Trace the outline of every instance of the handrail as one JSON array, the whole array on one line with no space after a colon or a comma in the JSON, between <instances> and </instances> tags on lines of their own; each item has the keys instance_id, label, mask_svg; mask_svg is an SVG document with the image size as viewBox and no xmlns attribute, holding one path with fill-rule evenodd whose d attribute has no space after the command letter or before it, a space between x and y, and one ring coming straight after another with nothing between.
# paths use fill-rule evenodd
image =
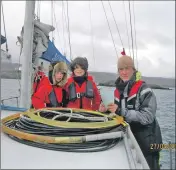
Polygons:
<instances>
[{"instance_id":1,"label":"handrail","mask_svg":"<svg viewBox=\"0 0 176 170\"><path fill-rule=\"evenodd\" d=\"M1 110L15 111L19 111L23 112L29 109L25 108L15 107L13 106L1 105Z\"/></svg>"},{"instance_id":2,"label":"handrail","mask_svg":"<svg viewBox=\"0 0 176 170\"><path fill-rule=\"evenodd\" d=\"M15 98L17 102L17 108L19 105L19 99L18 101L19 96L15 96L17 97L12 97L6 98L1 100L2 105L4 105L4 101L8 100L13 99Z\"/></svg>"}]
</instances>

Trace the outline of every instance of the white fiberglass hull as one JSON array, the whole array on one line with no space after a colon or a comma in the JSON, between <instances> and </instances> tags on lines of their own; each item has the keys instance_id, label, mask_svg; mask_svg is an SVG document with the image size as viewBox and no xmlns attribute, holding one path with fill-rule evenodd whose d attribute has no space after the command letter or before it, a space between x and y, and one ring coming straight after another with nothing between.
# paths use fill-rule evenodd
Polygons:
<instances>
[{"instance_id":1,"label":"white fiberglass hull","mask_svg":"<svg viewBox=\"0 0 176 170\"><path fill-rule=\"evenodd\" d=\"M124 139L120 142L114 147L108 150L99 152L87 153L77 153L69 152L53 151L34 147L19 143L9 138L8 136L1 132L1 168L4 169L129 169L134 166L130 163L133 159L126 150ZM2 110L1 113L1 118L2 118L15 113L16 112L10 111L6 111ZM144 169L140 164L136 164L138 168ZM144 161L144 167L149 166Z\"/></svg>"}]
</instances>

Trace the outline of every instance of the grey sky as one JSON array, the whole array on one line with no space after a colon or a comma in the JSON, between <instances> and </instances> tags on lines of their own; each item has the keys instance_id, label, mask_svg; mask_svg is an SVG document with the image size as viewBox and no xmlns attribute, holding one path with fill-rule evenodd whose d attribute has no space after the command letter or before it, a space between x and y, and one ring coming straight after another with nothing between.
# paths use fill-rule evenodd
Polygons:
<instances>
[{"instance_id":1,"label":"grey sky","mask_svg":"<svg viewBox=\"0 0 176 170\"><path fill-rule=\"evenodd\" d=\"M171 77L175 77L175 5L174 1L134 1L136 37L137 43L138 68L144 76ZM117 58L103 9L101 1L90 1L91 9L94 49L95 63L94 66L93 50L92 46L90 17L89 6L89 1L69 1L69 11L71 42L73 57L80 56L87 57L90 65L89 70L94 71L117 72L116 64L117 62ZM25 5L25 1L8 1L4 2L3 1L7 35L9 47L9 51L12 55L13 62L19 62L19 56L20 48L15 44L17 40L16 37L19 36L24 21ZM63 54L64 50L68 56L69 54L68 39L68 34L65 32L66 45L64 45L62 11L62 1L54 1L54 5L58 29L59 31L59 37L58 34L57 29L54 31L55 45ZM127 36L125 21L125 17L123 1L112 1L111 4L119 29L126 52L129 55L128 37ZM103 2L105 7L119 56L122 49L121 43L113 19L107 0ZM51 1L42 1L40 7L40 17L41 21L47 24L51 24ZM129 36L130 34L128 1L125 1L125 9L127 17ZM1 20L1 31L4 36L2 17ZM133 2L131 2L131 11L133 8ZM5 49L4 44L1 48ZM64 4L66 9L66 1ZM36 2L36 10L38 6ZM64 28L66 32L65 23ZM133 14L132 16L132 22L133 20ZM54 25L55 27L55 20ZM131 44L131 37L130 42Z\"/></svg>"}]
</instances>

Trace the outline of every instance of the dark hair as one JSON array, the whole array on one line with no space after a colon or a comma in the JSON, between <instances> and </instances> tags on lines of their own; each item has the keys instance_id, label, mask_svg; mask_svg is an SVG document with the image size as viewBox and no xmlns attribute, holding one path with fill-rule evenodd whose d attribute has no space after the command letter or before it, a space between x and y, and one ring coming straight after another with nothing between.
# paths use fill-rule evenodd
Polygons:
<instances>
[{"instance_id":1,"label":"dark hair","mask_svg":"<svg viewBox=\"0 0 176 170\"><path fill-rule=\"evenodd\" d=\"M82 66L80 67L86 71L88 70L88 62L87 58L79 57L76 58L71 62L70 67L71 71L73 72L76 66L77 65Z\"/></svg>"}]
</instances>

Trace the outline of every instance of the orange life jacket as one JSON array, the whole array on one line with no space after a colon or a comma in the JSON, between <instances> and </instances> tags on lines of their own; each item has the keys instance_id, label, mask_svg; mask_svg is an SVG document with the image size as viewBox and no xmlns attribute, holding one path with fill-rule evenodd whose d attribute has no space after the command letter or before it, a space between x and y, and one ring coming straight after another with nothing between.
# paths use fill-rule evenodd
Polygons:
<instances>
[{"instance_id":1,"label":"orange life jacket","mask_svg":"<svg viewBox=\"0 0 176 170\"><path fill-rule=\"evenodd\" d=\"M94 87L93 80L92 76L88 76L86 81L81 85L81 88L78 83L74 81L73 77L71 77L68 79L67 86L67 90L69 97L69 102L67 106L67 107L72 108L81 108L85 109L92 110L92 105L93 105L92 101L95 96L94 91Z\"/></svg>"}]
</instances>

